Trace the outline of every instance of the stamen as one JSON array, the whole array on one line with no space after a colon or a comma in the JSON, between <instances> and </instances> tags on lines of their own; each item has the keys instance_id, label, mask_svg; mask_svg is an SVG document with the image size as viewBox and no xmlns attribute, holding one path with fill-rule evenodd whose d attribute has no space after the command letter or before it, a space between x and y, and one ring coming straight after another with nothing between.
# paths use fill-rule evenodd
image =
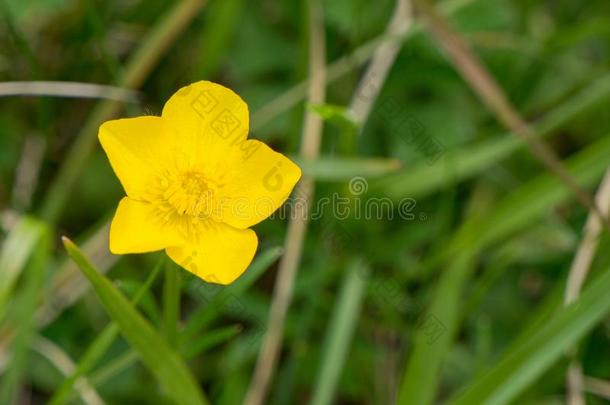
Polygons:
<instances>
[{"instance_id":1,"label":"stamen","mask_svg":"<svg viewBox=\"0 0 610 405\"><path fill-rule=\"evenodd\" d=\"M186 215L195 218L205 218L210 216L214 192L205 178L200 172L194 171L187 171L169 179L167 188L163 191L163 199L169 203L180 215Z\"/></svg>"}]
</instances>

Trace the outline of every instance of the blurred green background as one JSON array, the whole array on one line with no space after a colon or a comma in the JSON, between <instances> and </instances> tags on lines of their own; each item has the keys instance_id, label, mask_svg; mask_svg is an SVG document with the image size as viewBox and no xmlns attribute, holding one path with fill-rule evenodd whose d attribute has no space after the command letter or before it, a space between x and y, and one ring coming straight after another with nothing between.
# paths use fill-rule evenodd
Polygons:
<instances>
[{"instance_id":1,"label":"blurred green background","mask_svg":"<svg viewBox=\"0 0 610 405\"><path fill-rule=\"evenodd\" d=\"M165 261L161 273L152 271L164 254L113 256L107 250L107 224L124 193L96 139L97 125L106 118L160 113L164 103L178 88L198 80L214 80L236 91L249 103L253 137L302 162L305 173L316 181L315 201L337 195L361 201L384 197L393 202L392 214L379 218L336 217L330 208L309 222L278 359L264 404L407 404L460 403L579 404L568 398L567 370L570 362L583 368L574 386L588 404L610 403L610 239L602 231L579 304L564 309L563 294L588 213L481 102L415 15L364 125L354 124L348 108L393 13L395 1L321 0L328 70L325 105L306 103L310 53L309 2L293 0L138 1L0 0L0 403L83 403L144 404L172 403L181 382L162 381L163 356L134 344L130 332L119 322L120 335L108 327L115 317L92 291L90 283L67 257L59 236L67 234L111 281L106 290L140 298L136 314L148 320L156 343L159 337L213 404L243 404L265 335L289 219L277 216L256 226L260 241L258 255L244 277L230 287L210 286ZM595 193L610 162L610 9L609 1L463 0L433 3L471 45L519 111L589 192ZM34 81L94 83L135 90L116 101L53 95L52 87L41 87L50 94L27 95ZM306 113L324 118L320 160L304 163L298 156ZM353 179L363 180L368 192L354 196ZM75 383L67 378L81 366L84 377ZM437 147L430 153L419 142L431 142ZM199 403L185 394L183 403ZM599 207L610 206L607 196Z\"/></svg>"}]
</instances>

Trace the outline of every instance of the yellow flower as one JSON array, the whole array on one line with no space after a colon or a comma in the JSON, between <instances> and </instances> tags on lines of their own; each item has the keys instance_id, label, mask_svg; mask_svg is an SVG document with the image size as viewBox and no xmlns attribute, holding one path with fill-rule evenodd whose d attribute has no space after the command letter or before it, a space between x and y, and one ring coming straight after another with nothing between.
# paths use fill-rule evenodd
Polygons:
<instances>
[{"instance_id":1,"label":"yellow flower","mask_svg":"<svg viewBox=\"0 0 610 405\"><path fill-rule=\"evenodd\" d=\"M114 254L141 253L164 249L172 260L206 281L228 285L243 273L253 258L258 243L256 234L249 228L267 217L286 200L301 175L300 167L258 140L247 140L249 124L248 107L238 95L223 86L204 80L178 90L165 104L161 117L149 116L108 121L100 126L99 139L127 195L120 201L110 229L110 249Z\"/></svg>"}]
</instances>

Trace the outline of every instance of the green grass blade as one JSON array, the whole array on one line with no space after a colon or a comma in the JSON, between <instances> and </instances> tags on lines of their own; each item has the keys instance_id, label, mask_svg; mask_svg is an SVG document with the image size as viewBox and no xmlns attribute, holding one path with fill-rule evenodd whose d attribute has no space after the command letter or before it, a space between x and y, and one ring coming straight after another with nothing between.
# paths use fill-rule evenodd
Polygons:
<instances>
[{"instance_id":1,"label":"green grass blade","mask_svg":"<svg viewBox=\"0 0 610 405\"><path fill-rule=\"evenodd\" d=\"M210 19L204 25L201 35L201 51L199 52L200 58L198 62L198 67L192 81L207 77L214 77L223 59L230 49L230 43L233 36L236 35L236 25L239 24L241 14L245 12L244 0L226 0L221 2L211 2L208 12L215 17Z\"/></svg>"},{"instance_id":2,"label":"green grass blade","mask_svg":"<svg viewBox=\"0 0 610 405\"><path fill-rule=\"evenodd\" d=\"M176 265L168 265L165 269L165 278L163 288L163 327L166 338L169 344L173 347L177 345L179 313L180 311L180 297L181 287L180 268Z\"/></svg>"},{"instance_id":3,"label":"green grass blade","mask_svg":"<svg viewBox=\"0 0 610 405\"><path fill-rule=\"evenodd\" d=\"M193 346L188 347L184 351L183 356L188 359L192 358L205 351L226 342L240 333L241 328L238 324L229 326L210 331L196 341ZM138 361L138 355L130 348L91 375L90 380L93 385L100 386Z\"/></svg>"},{"instance_id":4,"label":"green grass blade","mask_svg":"<svg viewBox=\"0 0 610 405\"><path fill-rule=\"evenodd\" d=\"M439 282L429 313L445 331L433 344L428 344L425 330L418 331L413 351L408 362L400 390L399 403L421 405L432 403L438 383L440 366L450 346L457 329L460 312L461 294L472 269L471 261L478 251L491 244L499 241L517 231L526 227L557 205L571 197L571 194L556 178L546 173L512 192L487 215L482 218L473 218L464 223L448 247L443 253L443 258L450 265L445 270ZM574 178L582 184L589 185L601 176L607 166L610 153L610 136L606 136L579 153L568 161L568 167Z\"/></svg>"},{"instance_id":5,"label":"green grass blade","mask_svg":"<svg viewBox=\"0 0 610 405\"><path fill-rule=\"evenodd\" d=\"M39 237L26 271L24 275L24 286L15 300L15 316L19 321L16 335L11 347L11 358L8 368L4 373L0 386L0 404L16 403L16 394L18 393L26 366L30 344L36 329L34 313L41 294L45 274L44 270L48 259L50 247L49 235L43 225L31 219L30 226L38 228Z\"/></svg>"},{"instance_id":6,"label":"green grass blade","mask_svg":"<svg viewBox=\"0 0 610 405\"><path fill-rule=\"evenodd\" d=\"M100 386L130 366L136 363L138 359L138 354L131 348L115 358L102 367L101 367L92 374L90 380L94 386Z\"/></svg>"},{"instance_id":7,"label":"green grass blade","mask_svg":"<svg viewBox=\"0 0 610 405\"><path fill-rule=\"evenodd\" d=\"M469 244L474 234L475 236L474 242L481 248L500 241L520 229L525 229L531 222L550 210L558 204L572 198L571 191L550 175L544 174L531 181L512 192L488 215L480 221L474 220L469 222L462 227L456 239L452 244L452 248L447 253L453 254ZM599 179L608 165L608 157L610 153L610 133L597 141L589 145L567 161L571 172L576 180L581 184L588 186L594 185Z\"/></svg>"},{"instance_id":8,"label":"green grass blade","mask_svg":"<svg viewBox=\"0 0 610 405\"><path fill-rule=\"evenodd\" d=\"M385 175L400 170L401 162L395 159L371 158L352 158L322 157L312 161L307 161L295 156L291 158L302 168L304 174L317 180L330 181L345 181L357 176L369 178Z\"/></svg>"},{"instance_id":9,"label":"green grass blade","mask_svg":"<svg viewBox=\"0 0 610 405\"><path fill-rule=\"evenodd\" d=\"M48 363L54 367L58 373L67 377L77 367L72 359L61 347L50 340L40 335L34 337L30 348L33 352L37 352L42 358L46 359ZM105 403L99 394L91 385L87 378L79 379L79 383L76 388L76 392L85 405L102 405Z\"/></svg>"},{"instance_id":10,"label":"green grass blade","mask_svg":"<svg viewBox=\"0 0 610 405\"><path fill-rule=\"evenodd\" d=\"M12 228L3 244L0 254L0 323L6 311L6 305L12 295L15 284L40 238L44 228L38 221L28 217L22 217L16 225Z\"/></svg>"},{"instance_id":11,"label":"green grass blade","mask_svg":"<svg viewBox=\"0 0 610 405\"><path fill-rule=\"evenodd\" d=\"M354 262L348 269L344 278L340 293L332 316L329 322L329 328L325 340L322 357L322 363L319 370L311 405L324 405L332 403L333 396L347 356L350 345L357 323L367 283L368 269L362 262Z\"/></svg>"},{"instance_id":12,"label":"green grass blade","mask_svg":"<svg viewBox=\"0 0 610 405\"><path fill-rule=\"evenodd\" d=\"M85 257L76 245L64 236L63 241L69 255L78 265L88 279L109 316L115 321L125 338L137 352L144 363L157 379L160 385L165 388L166 394L178 404L204 404L208 403L196 381L182 360L167 344L163 339L106 277L100 274Z\"/></svg>"},{"instance_id":13,"label":"green grass blade","mask_svg":"<svg viewBox=\"0 0 610 405\"><path fill-rule=\"evenodd\" d=\"M58 405L66 402L66 399L71 392L77 380L82 376L88 373L97 363L106 352L118 336L119 330L117 324L113 322L104 329L87 349L77 365L74 373L64 380L62 384L48 403L51 405ZM165 262L165 256L161 256L160 260L148 277L144 284L138 290L131 301L132 305L136 306L148 290L149 290Z\"/></svg>"},{"instance_id":14,"label":"green grass blade","mask_svg":"<svg viewBox=\"0 0 610 405\"><path fill-rule=\"evenodd\" d=\"M610 312L610 269L606 269L584 292L578 301L559 312L524 343L510 352L488 373L482 376L471 385L464 394L455 399L452 403L456 405L483 404L505 404L515 400L517 395L530 385L534 383L539 376L565 354L567 350L589 331Z\"/></svg>"},{"instance_id":15,"label":"green grass blade","mask_svg":"<svg viewBox=\"0 0 610 405\"><path fill-rule=\"evenodd\" d=\"M183 356L189 359L207 350L223 343L236 336L242 330L238 324L229 326L210 331L191 346L185 349ZM94 386L100 386L111 378L120 373L136 362L138 358L134 350L130 348L91 375L90 380Z\"/></svg>"},{"instance_id":16,"label":"green grass blade","mask_svg":"<svg viewBox=\"0 0 610 405\"><path fill-rule=\"evenodd\" d=\"M236 336L242 331L241 325L233 325L210 331L198 339L191 345L184 348L184 356L187 358L191 358L213 347L223 343Z\"/></svg>"},{"instance_id":17,"label":"green grass blade","mask_svg":"<svg viewBox=\"0 0 610 405\"><path fill-rule=\"evenodd\" d=\"M115 340L119 332L118 326L114 323L103 330L96 338L79 361L73 373L66 378L62 383L48 403L50 405L58 405L67 403L69 397L73 392L75 383L84 375L95 366L96 362L103 356Z\"/></svg>"},{"instance_id":18,"label":"green grass blade","mask_svg":"<svg viewBox=\"0 0 610 405\"><path fill-rule=\"evenodd\" d=\"M451 344L458 326L459 314L456 309L460 302L462 289L468 276L473 268L472 254L464 253L456 258L450 267L446 269L435 290L435 296L432 304L426 314L421 314L419 318L425 320L418 328L415 334L412 353L409 358L399 393L399 404L420 405L433 403L439 376L440 366Z\"/></svg>"}]
</instances>

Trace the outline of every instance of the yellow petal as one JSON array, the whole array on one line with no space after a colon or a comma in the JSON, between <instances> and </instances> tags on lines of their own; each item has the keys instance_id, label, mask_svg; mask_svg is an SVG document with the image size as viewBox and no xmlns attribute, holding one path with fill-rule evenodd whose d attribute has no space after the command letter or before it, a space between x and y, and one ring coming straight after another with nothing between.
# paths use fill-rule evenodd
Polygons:
<instances>
[{"instance_id":1,"label":"yellow petal","mask_svg":"<svg viewBox=\"0 0 610 405\"><path fill-rule=\"evenodd\" d=\"M146 200L148 192L156 180L158 174L170 157L168 153L168 138L161 118L153 116L144 116L142 117L107 121L100 126L99 133L99 140L108 157L112 167L124 188L128 196L140 200Z\"/></svg>"},{"instance_id":2,"label":"yellow petal","mask_svg":"<svg viewBox=\"0 0 610 405\"><path fill-rule=\"evenodd\" d=\"M176 263L208 282L226 285L231 283L243 273L251 262L257 249L258 242L256 234L251 229L239 230L218 222L211 221L198 235L197 240L190 240L184 246L166 248L167 255Z\"/></svg>"},{"instance_id":3,"label":"yellow petal","mask_svg":"<svg viewBox=\"0 0 610 405\"><path fill-rule=\"evenodd\" d=\"M223 222L240 229L245 229L265 219L281 206L288 197L301 175L301 169L285 156L274 151L263 143L257 140L248 140L244 149L249 151L232 162L233 167L223 179L224 185L220 192L219 197L221 206L220 218Z\"/></svg>"},{"instance_id":4,"label":"yellow petal","mask_svg":"<svg viewBox=\"0 0 610 405\"><path fill-rule=\"evenodd\" d=\"M172 246L180 245L184 243L184 239L179 232L177 227L164 223L161 216L155 211L154 206L148 203L136 201L128 197L124 197L120 202L112 222L110 230L110 251L115 254L138 253L150 252L163 249Z\"/></svg>"},{"instance_id":5,"label":"yellow petal","mask_svg":"<svg viewBox=\"0 0 610 405\"><path fill-rule=\"evenodd\" d=\"M232 150L240 147L246 139L249 128L249 116L247 104L233 91L221 85L206 81L200 81L182 88L176 92L166 103L163 109L162 115L184 149L185 154L191 154L190 166L197 165L207 173L214 173L225 166Z\"/></svg>"}]
</instances>

